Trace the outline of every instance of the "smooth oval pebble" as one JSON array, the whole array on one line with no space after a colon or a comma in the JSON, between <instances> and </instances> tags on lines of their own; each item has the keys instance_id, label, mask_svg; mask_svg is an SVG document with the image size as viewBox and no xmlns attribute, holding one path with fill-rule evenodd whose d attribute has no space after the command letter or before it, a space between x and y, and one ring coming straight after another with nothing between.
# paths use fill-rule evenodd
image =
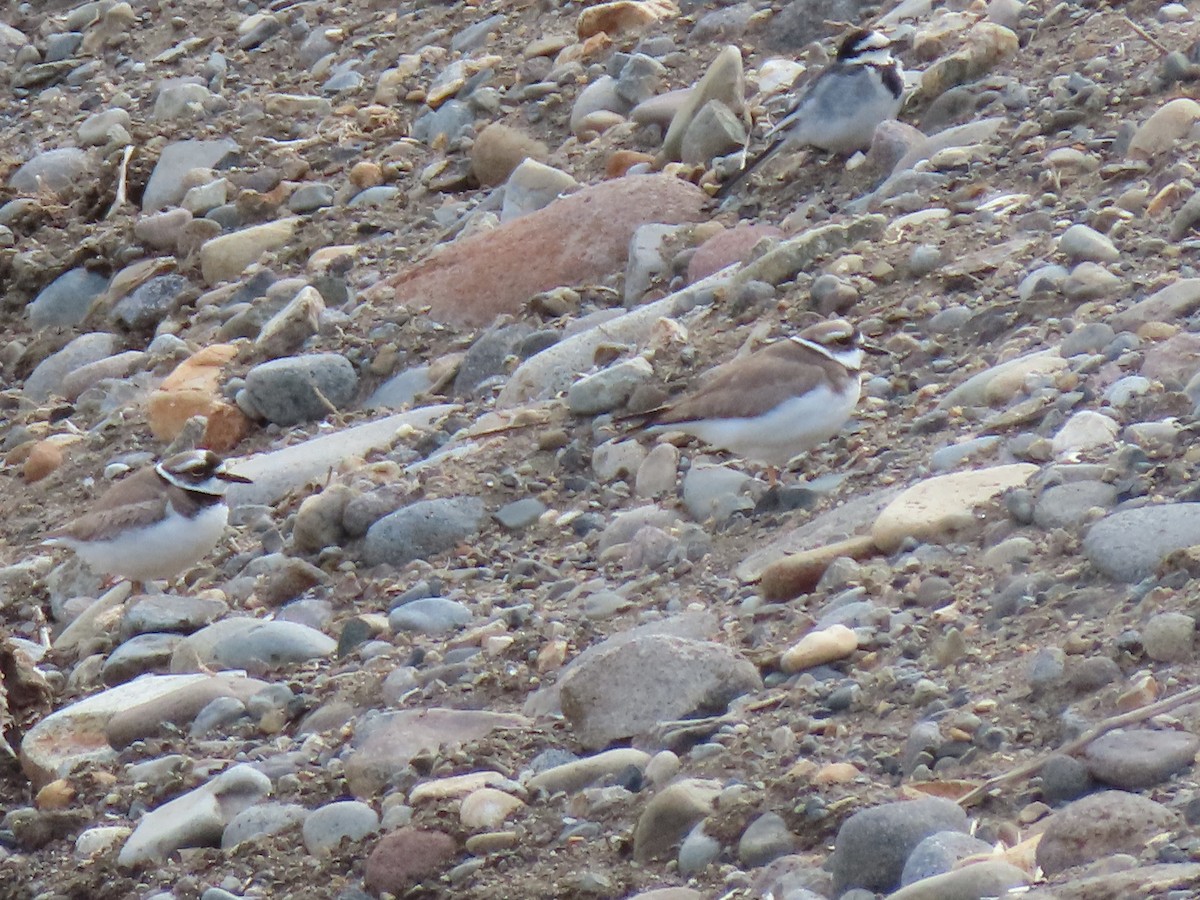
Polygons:
<instances>
[{"instance_id":1,"label":"smooth oval pebble","mask_svg":"<svg viewBox=\"0 0 1200 900\"><path fill-rule=\"evenodd\" d=\"M836 624L819 631L810 633L782 654L780 662L781 669L785 672L792 673L845 658L858 649L858 636L853 630L843 625Z\"/></svg>"}]
</instances>

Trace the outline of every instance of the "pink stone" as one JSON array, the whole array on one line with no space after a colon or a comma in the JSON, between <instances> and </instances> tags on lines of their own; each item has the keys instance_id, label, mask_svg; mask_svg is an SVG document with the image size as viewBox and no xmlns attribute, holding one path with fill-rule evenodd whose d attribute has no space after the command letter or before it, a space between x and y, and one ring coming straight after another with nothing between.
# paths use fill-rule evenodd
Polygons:
<instances>
[{"instance_id":1,"label":"pink stone","mask_svg":"<svg viewBox=\"0 0 1200 900\"><path fill-rule=\"evenodd\" d=\"M745 260L753 247L764 237L782 237L783 233L779 228L769 225L759 225L740 223L734 228L725 230L708 239L697 249L688 266L687 277L688 283L694 283L733 263Z\"/></svg>"},{"instance_id":2,"label":"pink stone","mask_svg":"<svg viewBox=\"0 0 1200 900\"><path fill-rule=\"evenodd\" d=\"M666 175L633 175L600 183L554 201L549 206L494 229L463 238L379 285L368 294L368 299L418 307L430 306L430 316L441 321L466 325L485 325L502 313L518 314L533 295L557 287L585 283L624 270L633 231L645 223L680 224L700 219L707 197L698 187Z\"/></svg>"}]
</instances>

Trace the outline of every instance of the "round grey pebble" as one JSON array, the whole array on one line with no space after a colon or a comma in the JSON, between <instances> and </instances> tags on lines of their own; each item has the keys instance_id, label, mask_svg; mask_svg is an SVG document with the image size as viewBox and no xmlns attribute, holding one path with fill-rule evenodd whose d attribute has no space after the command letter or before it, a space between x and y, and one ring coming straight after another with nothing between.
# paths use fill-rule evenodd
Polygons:
<instances>
[{"instance_id":1,"label":"round grey pebble","mask_svg":"<svg viewBox=\"0 0 1200 900\"><path fill-rule=\"evenodd\" d=\"M357 390L358 378L353 366L344 356L334 352L276 359L256 366L247 373L245 391L252 407L270 422L281 425L291 425L322 418L348 405Z\"/></svg>"},{"instance_id":2,"label":"round grey pebble","mask_svg":"<svg viewBox=\"0 0 1200 900\"><path fill-rule=\"evenodd\" d=\"M930 835L920 842L906 861L901 878L901 885L906 886L914 882L953 870L958 861L970 855L991 853L991 845L968 834L956 831L946 831Z\"/></svg>"},{"instance_id":3,"label":"round grey pebble","mask_svg":"<svg viewBox=\"0 0 1200 900\"><path fill-rule=\"evenodd\" d=\"M1142 630L1142 641L1145 652L1150 659L1161 662L1185 662L1194 658L1195 620L1192 616L1176 612L1165 612L1154 615L1145 625Z\"/></svg>"},{"instance_id":4,"label":"round grey pebble","mask_svg":"<svg viewBox=\"0 0 1200 900\"><path fill-rule=\"evenodd\" d=\"M1042 799L1049 804L1074 800L1091 790L1093 782L1086 765L1074 757L1061 754L1056 754L1047 759L1040 773L1042 785Z\"/></svg>"},{"instance_id":5,"label":"round grey pebble","mask_svg":"<svg viewBox=\"0 0 1200 900\"><path fill-rule=\"evenodd\" d=\"M314 856L330 852L344 839L358 841L375 832L379 826L379 817L372 807L360 801L338 801L321 807L308 814L302 826L302 835L305 847Z\"/></svg>"},{"instance_id":6,"label":"round grey pebble","mask_svg":"<svg viewBox=\"0 0 1200 900\"><path fill-rule=\"evenodd\" d=\"M1108 785L1128 791L1136 791L1162 783L1175 774L1192 766L1197 751L1200 747L1200 737L1184 732L1143 729L1136 729L1103 735L1090 744L1085 752L1085 762L1092 777Z\"/></svg>"},{"instance_id":7,"label":"round grey pebble","mask_svg":"<svg viewBox=\"0 0 1200 900\"><path fill-rule=\"evenodd\" d=\"M405 632L413 632L432 635L444 634L464 627L472 621L472 613L465 605L457 601L439 597L432 597L415 600L397 607L390 612L388 618L389 625L394 633Z\"/></svg>"},{"instance_id":8,"label":"round grey pebble","mask_svg":"<svg viewBox=\"0 0 1200 900\"><path fill-rule=\"evenodd\" d=\"M739 840L738 849L738 857L745 866L753 868L760 867L782 856L792 853L795 849L795 838L784 820L777 813L767 812L756 818L746 829Z\"/></svg>"}]
</instances>

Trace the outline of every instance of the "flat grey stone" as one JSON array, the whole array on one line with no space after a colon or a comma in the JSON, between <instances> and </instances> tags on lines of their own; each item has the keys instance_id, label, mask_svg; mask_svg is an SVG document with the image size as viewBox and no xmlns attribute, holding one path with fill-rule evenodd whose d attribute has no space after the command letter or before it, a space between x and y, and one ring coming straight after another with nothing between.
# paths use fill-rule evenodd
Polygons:
<instances>
[{"instance_id":1,"label":"flat grey stone","mask_svg":"<svg viewBox=\"0 0 1200 900\"><path fill-rule=\"evenodd\" d=\"M1083 542L1085 555L1097 569L1109 577L1122 582L1136 582L1152 574L1162 559L1171 552L1200 544L1200 503L1183 502L1163 504L1118 511L1095 523L1089 530Z\"/></svg>"},{"instance_id":2,"label":"flat grey stone","mask_svg":"<svg viewBox=\"0 0 1200 900\"><path fill-rule=\"evenodd\" d=\"M62 193L77 185L91 168L91 161L86 151L75 147L64 147L39 153L17 169L9 179L9 186L15 191L23 193L34 193L44 190Z\"/></svg>"},{"instance_id":3,"label":"flat grey stone","mask_svg":"<svg viewBox=\"0 0 1200 900\"><path fill-rule=\"evenodd\" d=\"M40 291L36 297L26 307L31 326L36 329L48 327L73 327L82 323L96 298L106 290L109 281L105 276L77 267L61 274Z\"/></svg>"},{"instance_id":4,"label":"flat grey stone","mask_svg":"<svg viewBox=\"0 0 1200 900\"><path fill-rule=\"evenodd\" d=\"M319 631L293 622L235 617L216 622L187 637L176 649L172 663L173 671L186 671L200 664L216 670L244 669L248 671L261 672L287 664L299 663L331 655L336 648L336 641Z\"/></svg>"},{"instance_id":5,"label":"flat grey stone","mask_svg":"<svg viewBox=\"0 0 1200 900\"><path fill-rule=\"evenodd\" d=\"M931 835L922 840L907 859L901 877L901 884L906 885L953 870L960 859L977 854L991 854L992 846L968 834L958 831L943 831Z\"/></svg>"},{"instance_id":6,"label":"flat grey stone","mask_svg":"<svg viewBox=\"0 0 1200 900\"><path fill-rule=\"evenodd\" d=\"M353 366L344 356L334 352L281 358L255 366L246 375L246 390L253 408L269 421L281 425L291 425L324 417L350 404L357 390L358 378Z\"/></svg>"},{"instance_id":7,"label":"flat grey stone","mask_svg":"<svg viewBox=\"0 0 1200 900\"><path fill-rule=\"evenodd\" d=\"M153 329L173 311L190 289L190 282L183 276L168 274L152 278L118 301L112 312L113 319L121 326L132 331L148 331Z\"/></svg>"},{"instance_id":8,"label":"flat grey stone","mask_svg":"<svg viewBox=\"0 0 1200 900\"><path fill-rule=\"evenodd\" d=\"M738 843L737 854L743 865L752 868L760 867L780 857L792 853L796 846L796 839L781 816L772 812L767 812L754 819L743 833Z\"/></svg>"},{"instance_id":9,"label":"flat grey stone","mask_svg":"<svg viewBox=\"0 0 1200 900\"><path fill-rule=\"evenodd\" d=\"M463 497L420 501L400 509L376 521L366 532L365 557L368 565L388 564L402 566L416 559L424 559L447 550L478 532L485 518L485 506L479 498Z\"/></svg>"},{"instance_id":10,"label":"flat grey stone","mask_svg":"<svg viewBox=\"0 0 1200 900\"><path fill-rule=\"evenodd\" d=\"M511 530L518 530L526 528L536 523L547 508L543 503L535 498L530 497L508 503L495 512L495 519L505 528Z\"/></svg>"},{"instance_id":11,"label":"flat grey stone","mask_svg":"<svg viewBox=\"0 0 1200 900\"><path fill-rule=\"evenodd\" d=\"M725 709L735 697L761 689L762 683L757 668L737 652L719 643L661 635L646 635L598 649L597 653L569 670L560 680L562 711L582 745L593 750L646 732L661 722L683 718L698 712L710 713Z\"/></svg>"},{"instance_id":12,"label":"flat grey stone","mask_svg":"<svg viewBox=\"0 0 1200 900\"><path fill-rule=\"evenodd\" d=\"M312 811L304 820L302 832L305 847L311 855L320 855L328 853L337 847L342 840L358 841L377 831L379 827L379 816L372 807L360 801L350 800L330 803Z\"/></svg>"},{"instance_id":13,"label":"flat grey stone","mask_svg":"<svg viewBox=\"0 0 1200 900\"><path fill-rule=\"evenodd\" d=\"M1089 744L1085 754L1085 761L1091 776L1109 786L1131 791L1144 789L1167 781L1171 776L1192 766L1196 753L1200 748L1200 738L1187 732L1141 729L1106 733Z\"/></svg>"},{"instance_id":14,"label":"flat grey stone","mask_svg":"<svg viewBox=\"0 0 1200 900\"><path fill-rule=\"evenodd\" d=\"M245 764L235 766L217 776L204 785L164 804L143 816L118 855L118 864L124 867L161 862L174 851L190 847L218 846L226 825L242 810L258 802L271 791L271 780L257 770Z\"/></svg>"},{"instance_id":15,"label":"flat grey stone","mask_svg":"<svg viewBox=\"0 0 1200 900\"><path fill-rule=\"evenodd\" d=\"M1047 530L1058 528L1075 528L1084 523L1090 510L1097 507L1108 509L1115 505L1119 491L1114 485L1099 481L1080 481L1050 487L1040 495L1034 509L1034 522L1040 527Z\"/></svg>"},{"instance_id":16,"label":"flat grey stone","mask_svg":"<svg viewBox=\"0 0 1200 900\"><path fill-rule=\"evenodd\" d=\"M268 802L253 805L245 809L232 819L222 833L221 844L222 849L228 850L248 840L277 833L303 822L309 813L308 809L298 804L290 803Z\"/></svg>"},{"instance_id":17,"label":"flat grey stone","mask_svg":"<svg viewBox=\"0 0 1200 900\"><path fill-rule=\"evenodd\" d=\"M389 626L394 633L405 632L414 632L432 635L438 635L457 630L469 624L474 619L470 609L460 602L440 597L431 597L414 600L396 607L389 613L388 620Z\"/></svg>"},{"instance_id":18,"label":"flat grey stone","mask_svg":"<svg viewBox=\"0 0 1200 900\"><path fill-rule=\"evenodd\" d=\"M186 191L183 178L191 169L216 167L224 158L238 149L236 141L227 138L218 140L186 140L168 144L163 150L151 174L142 198L142 209L146 212L153 212L169 206L177 206Z\"/></svg>"},{"instance_id":19,"label":"flat grey stone","mask_svg":"<svg viewBox=\"0 0 1200 900\"><path fill-rule=\"evenodd\" d=\"M118 345L116 336L108 333L94 332L78 336L59 351L45 358L26 379L24 388L26 396L35 402L43 401L59 391L66 376L79 368L112 355Z\"/></svg>"},{"instance_id":20,"label":"flat grey stone","mask_svg":"<svg viewBox=\"0 0 1200 900\"><path fill-rule=\"evenodd\" d=\"M1124 791L1110 790L1088 796L1073 802L1054 814L1046 823L1036 854L1036 860L1047 876L1118 853L1141 854L1149 839L1163 832L1172 830L1181 824L1183 818L1179 814L1145 797Z\"/></svg>"}]
</instances>

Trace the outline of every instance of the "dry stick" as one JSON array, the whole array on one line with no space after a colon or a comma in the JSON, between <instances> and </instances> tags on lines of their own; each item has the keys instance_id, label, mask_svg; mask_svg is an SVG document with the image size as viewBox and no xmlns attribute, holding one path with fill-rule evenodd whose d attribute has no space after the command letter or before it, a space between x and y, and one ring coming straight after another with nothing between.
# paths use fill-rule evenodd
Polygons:
<instances>
[{"instance_id":1,"label":"dry stick","mask_svg":"<svg viewBox=\"0 0 1200 900\"><path fill-rule=\"evenodd\" d=\"M1120 16L1126 25L1144 40L1164 55L1168 55L1171 51L1165 46L1151 35L1142 27L1136 23L1127 15Z\"/></svg>"},{"instance_id":2,"label":"dry stick","mask_svg":"<svg viewBox=\"0 0 1200 900\"><path fill-rule=\"evenodd\" d=\"M1103 720L1081 735L1051 753L988 780L960 798L957 802L964 807L972 805L994 788L1006 783L1030 776L1038 772L1052 755L1071 755L1104 734L1114 729L1139 722L1170 711L1193 700L1200 700L1200 685L1173 696L1143 707L1118 715Z\"/></svg>"}]
</instances>

